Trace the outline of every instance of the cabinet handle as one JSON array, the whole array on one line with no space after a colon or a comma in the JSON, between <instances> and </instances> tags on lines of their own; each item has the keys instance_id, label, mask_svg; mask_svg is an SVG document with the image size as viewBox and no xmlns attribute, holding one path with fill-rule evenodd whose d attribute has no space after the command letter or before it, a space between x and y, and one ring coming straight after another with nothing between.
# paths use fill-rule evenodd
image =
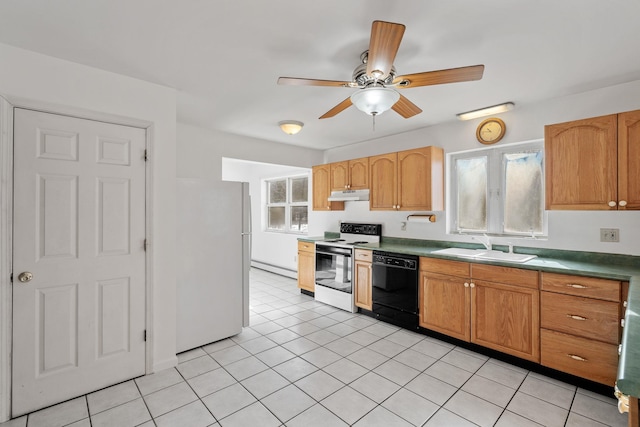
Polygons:
<instances>
[{"instance_id":1,"label":"cabinet handle","mask_svg":"<svg viewBox=\"0 0 640 427\"><path fill-rule=\"evenodd\" d=\"M627 205L627 201L623 200L622 200L618 202L619 206L624 207Z\"/></svg>"},{"instance_id":2,"label":"cabinet handle","mask_svg":"<svg viewBox=\"0 0 640 427\"><path fill-rule=\"evenodd\" d=\"M588 319L585 317L577 315L567 314L567 317L572 319L574 320L585 321Z\"/></svg>"},{"instance_id":3,"label":"cabinet handle","mask_svg":"<svg viewBox=\"0 0 640 427\"><path fill-rule=\"evenodd\" d=\"M568 287L576 289L587 289L588 287L584 285L574 283L570 283L565 286Z\"/></svg>"},{"instance_id":4,"label":"cabinet handle","mask_svg":"<svg viewBox=\"0 0 640 427\"><path fill-rule=\"evenodd\" d=\"M608 206L613 207L614 207L618 204L614 201L610 201L609 203L608 201Z\"/></svg>"},{"instance_id":5,"label":"cabinet handle","mask_svg":"<svg viewBox=\"0 0 640 427\"><path fill-rule=\"evenodd\" d=\"M623 319L625 318L621 319L620 323L622 328L626 327L625 326L625 319Z\"/></svg>"},{"instance_id":6,"label":"cabinet handle","mask_svg":"<svg viewBox=\"0 0 640 427\"><path fill-rule=\"evenodd\" d=\"M471 282L473 283L470 283L470 287L473 288L475 288L476 284L475 286L475 283Z\"/></svg>"},{"instance_id":7,"label":"cabinet handle","mask_svg":"<svg viewBox=\"0 0 640 427\"><path fill-rule=\"evenodd\" d=\"M467 282L465 282L464 285L465 288L468 288L469 287L469 283Z\"/></svg>"},{"instance_id":8,"label":"cabinet handle","mask_svg":"<svg viewBox=\"0 0 640 427\"><path fill-rule=\"evenodd\" d=\"M626 308L628 303L627 303L626 299L623 303L623 307Z\"/></svg>"},{"instance_id":9,"label":"cabinet handle","mask_svg":"<svg viewBox=\"0 0 640 427\"><path fill-rule=\"evenodd\" d=\"M585 362L583 361L587 361L587 359L577 355L571 354L567 354L567 356L575 360Z\"/></svg>"}]
</instances>

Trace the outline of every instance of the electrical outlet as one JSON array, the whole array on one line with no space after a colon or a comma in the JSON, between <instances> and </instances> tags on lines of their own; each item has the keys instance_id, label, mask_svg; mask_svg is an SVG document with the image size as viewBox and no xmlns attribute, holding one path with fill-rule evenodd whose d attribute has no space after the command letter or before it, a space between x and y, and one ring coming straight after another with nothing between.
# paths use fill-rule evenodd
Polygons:
<instances>
[{"instance_id":1,"label":"electrical outlet","mask_svg":"<svg viewBox=\"0 0 640 427\"><path fill-rule=\"evenodd\" d=\"M600 241L603 242L619 242L619 229L615 228L601 228L600 231Z\"/></svg>"},{"instance_id":2,"label":"electrical outlet","mask_svg":"<svg viewBox=\"0 0 640 427\"><path fill-rule=\"evenodd\" d=\"M407 223L405 222L401 222L401 231L406 231L406 227Z\"/></svg>"}]
</instances>

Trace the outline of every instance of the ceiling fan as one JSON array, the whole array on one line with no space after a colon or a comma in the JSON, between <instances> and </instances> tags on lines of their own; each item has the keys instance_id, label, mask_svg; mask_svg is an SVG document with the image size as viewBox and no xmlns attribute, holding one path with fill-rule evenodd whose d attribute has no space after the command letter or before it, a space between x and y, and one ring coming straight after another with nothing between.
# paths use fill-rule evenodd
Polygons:
<instances>
[{"instance_id":1,"label":"ceiling fan","mask_svg":"<svg viewBox=\"0 0 640 427\"><path fill-rule=\"evenodd\" d=\"M397 75L393 63L402 39L406 27L401 24L379 21L373 21L369 49L361 54L360 58L362 62L353 72L352 81L341 81L312 79L288 77L280 77L277 83L282 85L321 86L359 88L359 90L321 116L320 119L331 118L352 105L368 114L375 116L391 109L406 119L422 112L419 107L395 90L432 85L478 80L482 78L485 65L479 65L402 75Z\"/></svg>"}]
</instances>

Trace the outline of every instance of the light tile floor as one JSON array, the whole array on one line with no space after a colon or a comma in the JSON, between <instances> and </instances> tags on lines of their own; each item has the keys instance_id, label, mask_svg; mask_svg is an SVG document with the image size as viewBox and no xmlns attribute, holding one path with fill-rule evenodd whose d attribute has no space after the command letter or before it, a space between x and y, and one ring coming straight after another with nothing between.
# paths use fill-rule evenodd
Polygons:
<instances>
[{"instance_id":1,"label":"light tile floor","mask_svg":"<svg viewBox=\"0 0 640 427\"><path fill-rule=\"evenodd\" d=\"M238 427L258 426L262 427L403 426L626 426L627 417L618 413L615 400L447 343L383 323L366 316L337 310L300 293L292 279L254 269L251 273L251 326L236 336L180 354L178 367L133 380L3 423L0 427L111 426L203 427L207 426Z\"/></svg>"}]
</instances>

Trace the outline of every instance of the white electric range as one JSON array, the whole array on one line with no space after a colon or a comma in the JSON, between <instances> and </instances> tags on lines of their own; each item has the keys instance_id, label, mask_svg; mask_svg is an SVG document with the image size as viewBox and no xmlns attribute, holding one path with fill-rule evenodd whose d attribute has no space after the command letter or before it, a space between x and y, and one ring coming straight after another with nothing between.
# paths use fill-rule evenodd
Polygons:
<instances>
[{"instance_id":1,"label":"white electric range","mask_svg":"<svg viewBox=\"0 0 640 427\"><path fill-rule=\"evenodd\" d=\"M372 224L350 223L345 222L340 225L340 238L316 242L315 296L316 300L353 313L357 311L352 278L354 250L355 245L380 243L381 234L381 224Z\"/></svg>"}]
</instances>

